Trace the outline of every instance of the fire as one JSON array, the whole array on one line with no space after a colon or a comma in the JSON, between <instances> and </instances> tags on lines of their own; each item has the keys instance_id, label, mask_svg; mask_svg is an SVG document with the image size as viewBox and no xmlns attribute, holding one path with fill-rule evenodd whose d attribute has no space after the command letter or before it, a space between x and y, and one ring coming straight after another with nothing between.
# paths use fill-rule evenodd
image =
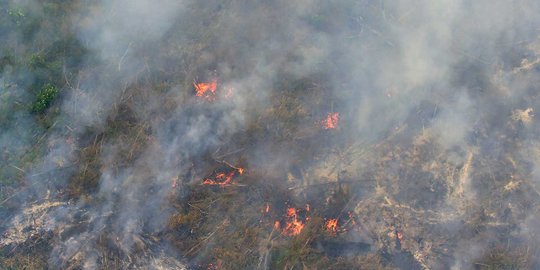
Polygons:
<instances>
[{"instance_id":1,"label":"fire","mask_svg":"<svg viewBox=\"0 0 540 270\"><path fill-rule=\"evenodd\" d=\"M218 86L217 79L210 80L212 81L199 83L195 81L193 83L195 90L195 96L203 99L210 102L215 101L218 96ZM219 93L226 99L230 99L235 95L233 87L220 87Z\"/></svg>"},{"instance_id":2,"label":"fire","mask_svg":"<svg viewBox=\"0 0 540 270\"><path fill-rule=\"evenodd\" d=\"M331 232L334 233L338 232L337 231L337 227L338 221L337 219L331 219L327 221L326 222L326 229Z\"/></svg>"},{"instance_id":3,"label":"fire","mask_svg":"<svg viewBox=\"0 0 540 270\"><path fill-rule=\"evenodd\" d=\"M322 120L321 124L322 124L323 129L335 129L338 127L339 119L340 116L338 112L331 112L333 113L329 113L326 118Z\"/></svg>"},{"instance_id":4,"label":"fire","mask_svg":"<svg viewBox=\"0 0 540 270\"><path fill-rule=\"evenodd\" d=\"M234 177L238 175L242 175L243 174L245 170L243 168L239 168L231 166L234 170L228 173L221 172L216 174L214 177L210 177L203 180L202 184L205 185L218 185L222 187L224 187L230 185L236 185L236 184L233 180Z\"/></svg>"},{"instance_id":5,"label":"fire","mask_svg":"<svg viewBox=\"0 0 540 270\"><path fill-rule=\"evenodd\" d=\"M305 225L302 221L298 219L297 210L294 208L288 208L286 214L287 220L286 225L283 231L283 234L291 236L294 236L300 234Z\"/></svg>"},{"instance_id":6,"label":"fire","mask_svg":"<svg viewBox=\"0 0 540 270\"><path fill-rule=\"evenodd\" d=\"M206 185L218 185L222 186L222 187L232 183L232 179L234 175L234 171L228 174L222 173L220 173L215 176L215 180L210 179L208 178L203 181L203 184Z\"/></svg>"},{"instance_id":7,"label":"fire","mask_svg":"<svg viewBox=\"0 0 540 270\"><path fill-rule=\"evenodd\" d=\"M304 210L291 207L287 208L285 214L282 219L274 222L274 230L280 230L283 235L290 236L294 236L299 235L307 223L311 219L308 215L310 206L307 203L304 214L299 214L299 212ZM268 203L266 207L267 212L269 209L270 211Z\"/></svg>"},{"instance_id":8,"label":"fire","mask_svg":"<svg viewBox=\"0 0 540 270\"><path fill-rule=\"evenodd\" d=\"M259 221L259 223L263 223L263 221L267 218L268 218L270 211L270 204L267 202L264 207L261 211L262 215Z\"/></svg>"},{"instance_id":9,"label":"fire","mask_svg":"<svg viewBox=\"0 0 540 270\"><path fill-rule=\"evenodd\" d=\"M193 82L194 88L195 86L196 94L194 94L198 97L201 97L209 101L213 101L215 99L217 87L217 81L218 80L214 79L209 82L199 83Z\"/></svg>"}]
</instances>

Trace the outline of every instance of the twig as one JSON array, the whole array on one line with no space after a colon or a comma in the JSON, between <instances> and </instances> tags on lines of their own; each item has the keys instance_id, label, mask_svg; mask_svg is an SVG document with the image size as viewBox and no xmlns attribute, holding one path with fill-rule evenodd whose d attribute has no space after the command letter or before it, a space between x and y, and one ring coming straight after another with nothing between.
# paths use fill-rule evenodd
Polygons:
<instances>
[{"instance_id":1,"label":"twig","mask_svg":"<svg viewBox=\"0 0 540 270\"><path fill-rule=\"evenodd\" d=\"M133 156L134 149L141 134L146 127L144 124L143 124L139 130L132 145L128 156L130 160Z\"/></svg>"},{"instance_id":2,"label":"twig","mask_svg":"<svg viewBox=\"0 0 540 270\"><path fill-rule=\"evenodd\" d=\"M235 154L244 150L245 148L246 147L242 147L242 148L229 152L217 157L214 158L217 160L218 160L222 158L230 155Z\"/></svg>"},{"instance_id":3,"label":"twig","mask_svg":"<svg viewBox=\"0 0 540 270\"><path fill-rule=\"evenodd\" d=\"M191 204L192 203L188 203L188 205L198 210L200 211L198 212L200 212L207 215L208 213L202 210L201 208Z\"/></svg>"},{"instance_id":4,"label":"twig","mask_svg":"<svg viewBox=\"0 0 540 270\"><path fill-rule=\"evenodd\" d=\"M220 161L220 162L225 164L234 169L239 170L239 168L231 164L224 160Z\"/></svg>"},{"instance_id":5,"label":"twig","mask_svg":"<svg viewBox=\"0 0 540 270\"><path fill-rule=\"evenodd\" d=\"M26 171L12 164L10 164L10 166L24 173L26 173Z\"/></svg>"},{"instance_id":6,"label":"twig","mask_svg":"<svg viewBox=\"0 0 540 270\"><path fill-rule=\"evenodd\" d=\"M2 205L14 197L20 193L22 193L23 190L19 190L18 192L14 193L9 197L5 199L1 202L0 201L0 205Z\"/></svg>"},{"instance_id":7,"label":"twig","mask_svg":"<svg viewBox=\"0 0 540 270\"><path fill-rule=\"evenodd\" d=\"M202 244L207 241L211 238L212 238L215 233L219 230L219 228L213 232L204 239L191 248L190 250L186 252L186 255L188 255L198 247Z\"/></svg>"},{"instance_id":8,"label":"twig","mask_svg":"<svg viewBox=\"0 0 540 270\"><path fill-rule=\"evenodd\" d=\"M122 64L124 59L128 52L130 48L132 43L130 42L127 47L126 50L123 55L119 61L118 66L118 71L122 70L121 69Z\"/></svg>"},{"instance_id":9,"label":"twig","mask_svg":"<svg viewBox=\"0 0 540 270\"><path fill-rule=\"evenodd\" d=\"M302 186L290 187L289 190L304 189L313 187L317 186L328 185L332 185L346 183L359 183L359 181L347 180L339 180L341 181L329 182L319 183Z\"/></svg>"}]
</instances>

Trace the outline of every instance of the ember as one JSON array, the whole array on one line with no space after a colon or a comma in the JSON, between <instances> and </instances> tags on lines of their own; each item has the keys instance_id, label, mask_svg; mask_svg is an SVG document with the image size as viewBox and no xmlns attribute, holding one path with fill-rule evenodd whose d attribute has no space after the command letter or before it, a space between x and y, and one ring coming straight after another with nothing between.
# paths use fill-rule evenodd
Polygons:
<instances>
[{"instance_id":1,"label":"ember","mask_svg":"<svg viewBox=\"0 0 540 270\"><path fill-rule=\"evenodd\" d=\"M338 220L336 219L331 219L327 221L326 222L326 227L327 231L329 231L333 233L336 233L337 231L337 226Z\"/></svg>"},{"instance_id":2,"label":"ember","mask_svg":"<svg viewBox=\"0 0 540 270\"><path fill-rule=\"evenodd\" d=\"M325 119L321 122L323 129L335 129L338 127L339 119L339 113L335 112L331 112L333 113L329 113Z\"/></svg>"}]
</instances>

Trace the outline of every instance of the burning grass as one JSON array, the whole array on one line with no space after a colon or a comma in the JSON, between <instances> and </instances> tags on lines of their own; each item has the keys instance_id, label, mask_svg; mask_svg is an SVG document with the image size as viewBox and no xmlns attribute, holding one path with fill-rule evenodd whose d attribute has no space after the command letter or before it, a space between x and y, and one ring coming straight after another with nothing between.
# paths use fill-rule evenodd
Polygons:
<instances>
[{"instance_id":1,"label":"burning grass","mask_svg":"<svg viewBox=\"0 0 540 270\"><path fill-rule=\"evenodd\" d=\"M195 92L196 90L195 96L198 97L202 98L208 101L214 101L216 97L217 83L217 79L213 79L209 82L204 82L200 83L194 82L193 85L195 88Z\"/></svg>"},{"instance_id":2,"label":"burning grass","mask_svg":"<svg viewBox=\"0 0 540 270\"><path fill-rule=\"evenodd\" d=\"M304 228L306 222L310 219L307 215L308 209L306 206L306 216L303 220L299 218L298 214L299 210L290 206L286 211L283 229L280 221L276 221L274 228L278 229L282 229L282 234L289 236L295 236L300 234Z\"/></svg>"},{"instance_id":3,"label":"burning grass","mask_svg":"<svg viewBox=\"0 0 540 270\"><path fill-rule=\"evenodd\" d=\"M218 78L213 78L206 82L198 82L194 81L193 86L195 89L195 97L196 97L207 102L213 102L220 98L229 99L234 96L234 92L233 88L229 87L225 87L218 84Z\"/></svg>"},{"instance_id":4,"label":"burning grass","mask_svg":"<svg viewBox=\"0 0 540 270\"><path fill-rule=\"evenodd\" d=\"M338 126L340 118L340 114L336 112L332 112L327 115L326 118L321 121L322 128L327 130L330 129L336 129Z\"/></svg>"},{"instance_id":5,"label":"burning grass","mask_svg":"<svg viewBox=\"0 0 540 270\"><path fill-rule=\"evenodd\" d=\"M214 172L213 174L206 178L202 181L202 185L216 185L221 187L237 185L235 179L244 174L245 169L240 167L235 167L231 165L227 164L228 167L225 168L224 171L219 170Z\"/></svg>"},{"instance_id":6,"label":"burning grass","mask_svg":"<svg viewBox=\"0 0 540 270\"><path fill-rule=\"evenodd\" d=\"M349 137L356 132L346 121L352 114L334 106L341 98L324 74L313 74L300 78L280 73L266 104L254 103L253 115L245 115L245 128L232 125L234 113L207 104L222 98L232 98L235 92L224 83L243 76L232 71L226 76L207 76L205 80L193 80L197 67L181 72L182 81L174 81L178 67L161 73L159 80L148 74L139 76L134 84L125 88L102 129L89 131L77 141L65 142L76 150L72 166L73 172L66 190L52 190L57 199L65 200L53 207L74 203L95 206L108 201L106 216L121 216L123 207L132 209L152 203L159 206L150 210L168 216L162 228L144 218L136 221L140 233L128 236L133 245L123 250L118 230L95 228L89 225L85 205L71 227L49 227L48 210L35 203L34 212L21 218L2 240L0 268L46 269L50 244L66 241L86 231L98 231L93 252L85 253L84 245L61 263L68 268L79 269L86 254L97 254L99 268L143 267L132 259L137 257L165 268L181 268L182 263L171 258L179 257L195 269L411 269L453 266L450 257L463 248L460 241L480 242L497 232L510 246L492 246L474 264L480 268L531 268L536 250L529 252L530 243L515 235L520 222L528 218L526 210L536 208L539 194L530 182L531 168L511 150L523 147L517 136L521 129L535 127L534 110L527 105L508 112L509 124L492 134L481 123L470 140L490 143L494 140L504 146L481 144L457 146L449 150L438 145L430 125L438 110L435 104L421 105L397 128L388 130L385 136L369 142ZM99 194L105 171L119 182L109 193ZM22 183L35 158L28 158L27 166L10 166ZM183 144L172 153L170 148L189 136L200 138ZM201 55L205 46L194 46L185 55ZM174 247L165 255L159 253L163 242ZM153 200L164 193L167 201L158 203ZM133 169L133 174L124 177L121 172ZM147 108L147 103L157 103L159 108ZM77 134L66 126L61 132ZM122 197L123 188L134 194ZM249 94L242 99L255 100L255 96ZM196 56L185 56L195 64ZM429 118L423 118L422 113L429 110ZM230 138L222 135L233 129ZM160 170L150 171L150 163ZM193 122L201 125L189 130ZM451 234L447 228L459 228ZM166 174L165 180L154 175ZM164 263L160 258L165 258L173 264Z\"/></svg>"},{"instance_id":7,"label":"burning grass","mask_svg":"<svg viewBox=\"0 0 540 270\"><path fill-rule=\"evenodd\" d=\"M392 132L385 138L370 146L333 144L332 136L340 136L339 130L346 129L337 112L330 113L320 122L310 120L307 103L289 93L279 98L253 123L255 127L238 136L226 148L197 158L189 172L179 171L168 181L169 192L168 203L173 209L164 231L147 237L166 239L185 260L193 262L192 269L248 269L252 268L281 269L354 269L365 267L382 269L403 266L425 267L446 263L445 257L436 254L448 254L454 247L449 244L453 241L441 232L440 225L461 216L467 221L464 230L471 234L488 229L491 223L485 221L498 215L490 198L482 196L484 211L461 209L461 205L444 205L448 201L458 201L465 197L464 179L478 177L484 170L474 151L467 152L459 161L448 159L432 140L427 129L420 133L408 132L406 125ZM145 147L153 142L149 123L140 123L130 115L134 112L128 107L118 106L118 118L110 118L107 129L75 144L79 147L76 173L70 189L73 198L84 197L91 202L101 167L106 166L113 171L137 161ZM247 138L264 138L271 149L287 146L295 159L290 167L281 164L266 173L248 152L234 150L250 145L241 141ZM107 142L121 138L123 142L116 152L118 163L101 165L98 158ZM530 258L519 258L517 264L513 257L486 255L477 265L526 265ZM305 138L326 142L323 146L306 148L296 145L300 134ZM102 257L104 264L113 267L125 259L122 252ZM109 237L104 234L102 242L103 254L113 246L118 249L113 236ZM524 184L510 185L507 180L500 188L506 192L522 192ZM290 135L268 133L264 123L277 126ZM15 266L14 260L22 254L15 252L3 265ZM207 100L214 87L207 84L204 96L196 96ZM452 213L436 210L442 206L459 208ZM217 161L212 156L221 156L235 162ZM139 244L134 253L144 249L149 244ZM23 235L21 245L30 243L29 238ZM317 151L335 151L331 154L317 155ZM361 175L355 174L358 168L365 168ZM292 175L298 182L288 181L288 175ZM250 164L249 173L243 164ZM423 194L419 198L410 194ZM506 226L492 222L493 226ZM306 162L314 158L317 162ZM41 230L30 230L42 234ZM325 132L333 129L339 132Z\"/></svg>"}]
</instances>

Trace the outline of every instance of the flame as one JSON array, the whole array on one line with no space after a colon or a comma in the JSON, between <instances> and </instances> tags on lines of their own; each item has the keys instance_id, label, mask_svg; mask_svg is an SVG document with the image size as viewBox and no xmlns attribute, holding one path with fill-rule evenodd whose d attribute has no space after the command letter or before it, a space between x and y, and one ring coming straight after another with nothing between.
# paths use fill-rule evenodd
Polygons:
<instances>
[{"instance_id":1,"label":"flame","mask_svg":"<svg viewBox=\"0 0 540 270\"><path fill-rule=\"evenodd\" d=\"M323 129L335 129L338 127L339 119L340 116L338 112L331 112L333 113L329 113L325 119L321 122Z\"/></svg>"},{"instance_id":2,"label":"flame","mask_svg":"<svg viewBox=\"0 0 540 270\"><path fill-rule=\"evenodd\" d=\"M281 226L279 221L275 221L274 225L274 229L277 230L279 230Z\"/></svg>"},{"instance_id":3,"label":"flame","mask_svg":"<svg viewBox=\"0 0 540 270\"><path fill-rule=\"evenodd\" d=\"M305 225L302 221L298 219L297 210L294 208L288 208L286 214L286 216L288 220L285 227L283 231L283 234L290 236L294 236L300 234Z\"/></svg>"},{"instance_id":4,"label":"flame","mask_svg":"<svg viewBox=\"0 0 540 270\"><path fill-rule=\"evenodd\" d=\"M266 202L265 213L268 213L270 209L270 205L267 203Z\"/></svg>"},{"instance_id":5,"label":"flame","mask_svg":"<svg viewBox=\"0 0 540 270\"><path fill-rule=\"evenodd\" d=\"M218 185L222 187L229 185L236 185L236 184L233 180L233 179L236 175L237 172L239 176L243 174L245 170L243 168L239 168L230 166L236 170L234 170L228 173L225 173L221 172L217 174L213 178L207 178L203 180L202 184L205 185Z\"/></svg>"},{"instance_id":6,"label":"flame","mask_svg":"<svg viewBox=\"0 0 540 270\"><path fill-rule=\"evenodd\" d=\"M217 81L218 80L214 79L212 81L203 83L199 83L193 82L194 88L195 86L196 94L194 94L198 97L201 97L209 101L213 101L215 98L217 87Z\"/></svg>"},{"instance_id":7,"label":"flame","mask_svg":"<svg viewBox=\"0 0 540 270\"><path fill-rule=\"evenodd\" d=\"M338 232L337 231L337 226L338 220L336 219L331 219L327 221L326 222L326 229L331 232L334 233Z\"/></svg>"},{"instance_id":8,"label":"flame","mask_svg":"<svg viewBox=\"0 0 540 270\"><path fill-rule=\"evenodd\" d=\"M234 175L234 171L228 174L222 173L220 173L215 176L215 180L210 179L208 178L203 181L203 184L206 185L218 185L222 186L222 187L232 183L232 179Z\"/></svg>"}]
</instances>

